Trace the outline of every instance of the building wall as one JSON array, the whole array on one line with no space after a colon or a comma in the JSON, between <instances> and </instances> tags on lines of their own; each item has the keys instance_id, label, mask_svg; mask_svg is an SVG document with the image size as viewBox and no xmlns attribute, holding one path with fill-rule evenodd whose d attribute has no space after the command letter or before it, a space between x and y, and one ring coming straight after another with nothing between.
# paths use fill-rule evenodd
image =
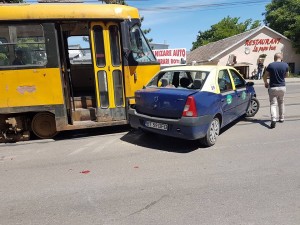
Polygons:
<instances>
[{"instance_id":1,"label":"building wall","mask_svg":"<svg viewBox=\"0 0 300 225\"><path fill-rule=\"evenodd\" d=\"M288 63L295 63L295 73L300 73L300 54L296 54L294 49L293 49L291 41L276 33L264 27L259 33L254 34L244 41L239 45L234 48L227 51L220 55L218 65L225 65L228 63L229 57L232 54L236 56L236 64L245 63L250 63L249 68L249 77L257 68L257 64L258 60L262 54L266 54L264 61L264 66L266 66L270 63L274 61L274 54L278 52L282 52L284 57L284 61Z\"/></svg>"}]
</instances>

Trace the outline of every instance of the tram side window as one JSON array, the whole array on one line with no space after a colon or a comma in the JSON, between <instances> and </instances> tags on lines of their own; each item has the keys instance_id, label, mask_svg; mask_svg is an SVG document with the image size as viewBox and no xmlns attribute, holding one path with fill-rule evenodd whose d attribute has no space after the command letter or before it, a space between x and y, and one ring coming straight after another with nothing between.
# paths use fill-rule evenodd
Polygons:
<instances>
[{"instance_id":1,"label":"tram side window","mask_svg":"<svg viewBox=\"0 0 300 225\"><path fill-rule=\"evenodd\" d=\"M121 65L120 47L119 38L119 31L117 26L114 25L109 27L110 36L111 50L112 65L117 66Z\"/></svg>"},{"instance_id":2,"label":"tram side window","mask_svg":"<svg viewBox=\"0 0 300 225\"><path fill-rule=\"evenodd\" d=\"M47 58L45 46L45 40L43 28L41 25L31 24L26 25L0 25L0 67L15 67L26 66L30 67L35 66L44 66L47 62Z\"/></svg>"},{"instance_id":3,"label":"tram side window","mask_svg":"<svg viewBox=\"0 0 300 225\"><path fill-rule=\"evenodd\" d=\"M6 45L7 41L5 38L1 37L0 38L0 66L5 66L9 65L9 51L8 46L7 43Z\"/></svg>"},{"instance_id":4,"label":"tram side window","mask_svg":"<svg viewBox=\"0 0 300 225\"><path fill-rule=\"evenodd\" d=\"M105 52L104 42L103 29L102 27L97 25L98 26L94 26L94 34L95 44L95 48L96 56L95 54L96 62L98 67L103 67L106 65Z\"/></svg>"},{"instance_id":5,"label":"tram side window","mask_svg":"<svg viewBox=\"0 0 300 225\"><path fill-rule=\"evenodd\" d=\"M138 62L155 62L156 60L150 47L138 25L135 25L131 28L130 33L131 49L134 60Z\"/></svg>"}]
</instances>

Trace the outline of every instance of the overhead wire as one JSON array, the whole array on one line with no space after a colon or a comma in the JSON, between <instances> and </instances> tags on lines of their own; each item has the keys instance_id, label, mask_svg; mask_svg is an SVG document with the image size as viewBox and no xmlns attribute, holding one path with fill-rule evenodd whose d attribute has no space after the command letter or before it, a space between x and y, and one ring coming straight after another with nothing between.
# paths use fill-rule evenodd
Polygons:
<instances>
[{"instance_id":1,"label":"overhead wire","mask_svg":"<svg viewBox=\"0 0 300 225\"><path fill-rule=\"evenodd\" d=\"M185 4L181 4L173 6L156 6L144 8L145 7L136 7L141 11L155 11L159 10L166 11L186 11L198 9L203 10L213 8L225 8L238 6L245 5L243 6L251 5L268 3L271 1L269 0L248 0L246 1L239 1L227 2L213 3ZM98 3L103 2L100 0L83 0L83 3ZM152 0L124 0L127 2L139 2L139 3L143 2L147 2L147 3ZM24 3L35 3L38 1L34 0L25 0Z\"/></svg>"},{"instance_id":2,"label":"overhead wire","mask_svg":"<svg viewBox=\"0 0 300 225\"><path fill-rule=\"evenodd\" d=\"M181 11L185 11L185 12L198 10L196 11L206 11L219 9L232 8L243 6L247 7L247 6L263 4L269 3L272 1L270 0L247 0L245 1L238 1L214 3L210 3L188 4L180 4L180 0L178 5L174 5L175 4L176 4L175 0L173 5L173 6L162 6L144 7L134 6L141 12L148 12L167 11L172 12ZM83 3L100 3L104 4L106 3L102 3L102 0L83 0ZM150 0L125 0L125 2L147 2L148 5ZM35 3L38 1L36 0L25 0L24 3Z\"/></svg>"},{"instance_id":3,"label":"overhead wire","mask_svg":"<svg viewBox=\"0 0 300 225\"><path fill-rule=\"evenodd\" d=\"M267 0L258 0L260 1L254 0L248 0L247 1L243 1L223 2L218 3L194 4L183 5L167 6L158 6L143 8L138 7L139 10L142 11L155 11L159 10L168 11L183 11L200 9L201 10L209 9L224 8L240 6L246 6L248 5L263 4L271 2Z\"/></svg>"},{"instance_id":4,"label":"overhead wire","mask_svg":"<svg viewBox=\"0 0 300 225\"><path fill-rule=\"evenodd\" d=\"M102 0L82 0L82 2L83 3L102 3ZM124 0L127 2L147 2L152 0ZM24 0L23 4L24 3L37 3L38 0ZM67 2L62 2L64 1L62 0L61 3L69 3L66 1ZM53 3L59 3L55 1L54 1ZM77 3L80 3L81 3L79 0ZM75 4L76 4L75 2L71 2ZM104 4L104 1L103 2Z\"/></svg>"}]
</instances>

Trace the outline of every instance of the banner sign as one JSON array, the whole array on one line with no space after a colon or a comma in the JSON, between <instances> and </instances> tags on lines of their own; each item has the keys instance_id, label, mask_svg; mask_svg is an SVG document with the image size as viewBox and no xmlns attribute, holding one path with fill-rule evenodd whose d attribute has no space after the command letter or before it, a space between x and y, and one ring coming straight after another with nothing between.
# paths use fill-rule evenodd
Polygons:
<instances>
[{"instance_id":1,"label":"banner sign","mask_svg":"<svg viewBox=\"0 0 300 225\"><path fill-rule=\"evenodd\" d=\"M169 66L182 65L186 65L186 49L184 48L180 48L176 49L161 49L153 50L153 52L158 61L160 62L161 66Z\"/></svg>"}]
</instances>

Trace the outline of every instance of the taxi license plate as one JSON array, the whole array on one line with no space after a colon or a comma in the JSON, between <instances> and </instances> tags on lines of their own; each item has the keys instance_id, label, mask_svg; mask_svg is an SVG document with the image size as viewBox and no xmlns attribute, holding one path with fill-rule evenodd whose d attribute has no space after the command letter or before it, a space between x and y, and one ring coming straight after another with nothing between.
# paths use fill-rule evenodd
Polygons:
<instances>
[{"instance_id":1,"label":"taxi license plate","mask_svg":"<svg viewBox=\"0 0 300 225\"><path fill-rule=\"evenodd\" d=\"M145 126L148 127L156 129L165 130L169 129L168 128L168 124L158 123L157 122L145 121Z\"/></svg>"}]
</instances>

